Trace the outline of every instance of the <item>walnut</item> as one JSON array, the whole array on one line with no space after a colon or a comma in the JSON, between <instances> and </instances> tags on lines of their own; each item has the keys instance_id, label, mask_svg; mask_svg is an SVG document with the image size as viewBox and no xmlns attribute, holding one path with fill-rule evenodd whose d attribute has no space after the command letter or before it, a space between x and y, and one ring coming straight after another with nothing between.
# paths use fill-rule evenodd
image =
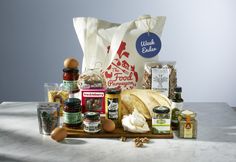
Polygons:
<instances>
[{"instance_id":1,"label":"walnut","mask_svg":"<svg viewBox=\"0 0 236 162\"><path fill-rule=\"evenodd\" d=\"M145 137L140 139L142 140L141 141L144 143L148 143L150 140L149 138Z\"/></svg>"},{"instance_id":2,"label":"walnut","mask_svg":"<svg viewBox=\"0 0 236 162\"><path fill-rule=\"evenodd\" d=\"M120 139L120 141L125 142L127 139L127 137L123 137L123 135Z\"/></svg>"},{"instance_id":3,"label":"walnut","mask_svg":"<svg viewBox=\"0 0 236 162\"><path fill-rule=\"evenodd\" d=\"M139 142L140 140L140 138L138 137L136 138L134 138L133 141L135 142Z\"/></svg>"},{"instance_id":4,"label":"walnut","mask_svg":"<svg viewBox=\"0 0 236 162\"><path fill-rule=\"evenodd\" d=\"M143 147L143 143L141 142L135 142L135 147Z\"/></svg>"},{"instance_id":5,"label":"walnut","mask_svg":"<svg viewBox=\"0 0 236 162\"><path fill-rule=\"evenodd\" d=\"M147 143L151 140L149 138L145 137L141 138L137 137L138 138L134 138L133 141L135 143L135 147L143 147L144 142L145 143Z\"/></svg>"}]
</instances>

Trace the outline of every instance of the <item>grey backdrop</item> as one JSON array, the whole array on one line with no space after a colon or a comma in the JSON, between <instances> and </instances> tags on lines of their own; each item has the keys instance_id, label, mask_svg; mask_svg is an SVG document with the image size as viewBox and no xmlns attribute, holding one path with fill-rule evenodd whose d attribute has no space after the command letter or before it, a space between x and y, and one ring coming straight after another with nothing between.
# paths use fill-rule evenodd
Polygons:
<instances>
[{"instance_id":1,"label":"grey backdrop","mask_svg":"<svg viewBox=\"0 0 236 162\"><path fill-rule=\"evenodd\" d=\"M227 102L232 106L236 106L236 68L235 60L236 60L236 0L180 0L176 1L166 0L148 0L144 1L132 0L121 0L117 1L105 0L67 0L0 0L0 68L1 72L0 83L0 101L38 101L43 100L43 82L61 82L62 76L63 60L70 55L82 60L82 53L72 23L72 18L78 16L90 16L117 22L123 22L131 20L143 14L160 15L168 16L162 37L163 47L160 54L161 60L172 60L177 61L178 75L178 81L179 85L183 86L183 93L185 101L222 102Z\"/></svg>"}]
</instances>

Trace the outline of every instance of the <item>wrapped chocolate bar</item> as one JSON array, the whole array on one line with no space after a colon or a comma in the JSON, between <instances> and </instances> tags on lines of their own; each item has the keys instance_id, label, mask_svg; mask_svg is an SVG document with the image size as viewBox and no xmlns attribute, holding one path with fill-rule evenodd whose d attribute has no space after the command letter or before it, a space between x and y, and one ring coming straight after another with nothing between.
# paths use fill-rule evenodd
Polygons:
<instances>
[{"instance_id":1,"label":"wrapped chocolate bar","mask_svg":"<svg viewBox=\"0 0 236 162\"><path fill-rule=\"evenodd\" d=\"M166 96L171 99L174 97L174 91L177 85L177 78L175 66L175 62L147 62L149 63L145 63L144 67L143 84L143 88L146 89L150 89L155 90L160 92Z\"/></svg>"}]
</instances>

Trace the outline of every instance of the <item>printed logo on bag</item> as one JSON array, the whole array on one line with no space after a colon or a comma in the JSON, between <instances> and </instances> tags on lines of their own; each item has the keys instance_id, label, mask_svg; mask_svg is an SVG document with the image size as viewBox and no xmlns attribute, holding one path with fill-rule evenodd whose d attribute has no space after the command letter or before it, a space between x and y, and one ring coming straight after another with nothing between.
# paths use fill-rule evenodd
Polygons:
<instances>
[{"instance_id":1,"label":"printed logo on bag","mask_svg":"<svg viewBox=\"0 0 236 162\"><path fill-rule=\"evenodd\" d=\"M136 41L136 49L139 54L143 57L146 58L150 58L154 57L160 52L161 48L161 41L159 37L154 33L150 32L146 32L146 33L141 34Z\"/></svg>"},{"instance_id":2,"label":"printed logo on bag","mask_svg":"<svg viewBox=\"0 0 236 162\"><path fill-rule=\"evenodd\" d=\"M111 88L130 89L134 88L135 87L137 82L138 82L138 74L135 68L135 65L130 63L130 54L126 49L126 42L122 41L117 52L115 57L110 66L105 70L103 74L106 79L106 85ZM110 47L108 47L108 49L107 53L109 54L109 51Z\"/></svg>"}]
</instances>

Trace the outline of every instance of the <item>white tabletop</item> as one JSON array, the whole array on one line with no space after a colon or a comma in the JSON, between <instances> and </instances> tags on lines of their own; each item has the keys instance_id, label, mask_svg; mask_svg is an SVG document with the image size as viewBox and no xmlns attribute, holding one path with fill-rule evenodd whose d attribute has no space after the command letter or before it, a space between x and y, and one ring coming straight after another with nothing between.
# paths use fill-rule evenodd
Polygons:
<instances>
[{"instance_id":1,"label":"white tabletop","mask_svg":"<svg viewBox=\"0 0 236 162\"><path fill-rule=\"evenodd\" d=\"M149 162L153 161L158 162L172 161L179 162L206 162L210 161L215 162L236 162L236 111L224 103L186 103L185 107L194 111L197 113L198 125L198 137L196 140L188 139L180 139L176 137L173 139L151 139L150 144L145 144L144 148L135 148L133 143L130 138L127 142L122 142L117 139L102 139L68 138L64 141L60 143L54 141L48 136L43 136L39 134L38 125L38 120L36 114L36 103L24 102L5 102L0 105L0 161L27 162L40 162L45 161L54 162L70 162L74 161L89 162L143 162Z\"/></svg>"}]
</instances>

